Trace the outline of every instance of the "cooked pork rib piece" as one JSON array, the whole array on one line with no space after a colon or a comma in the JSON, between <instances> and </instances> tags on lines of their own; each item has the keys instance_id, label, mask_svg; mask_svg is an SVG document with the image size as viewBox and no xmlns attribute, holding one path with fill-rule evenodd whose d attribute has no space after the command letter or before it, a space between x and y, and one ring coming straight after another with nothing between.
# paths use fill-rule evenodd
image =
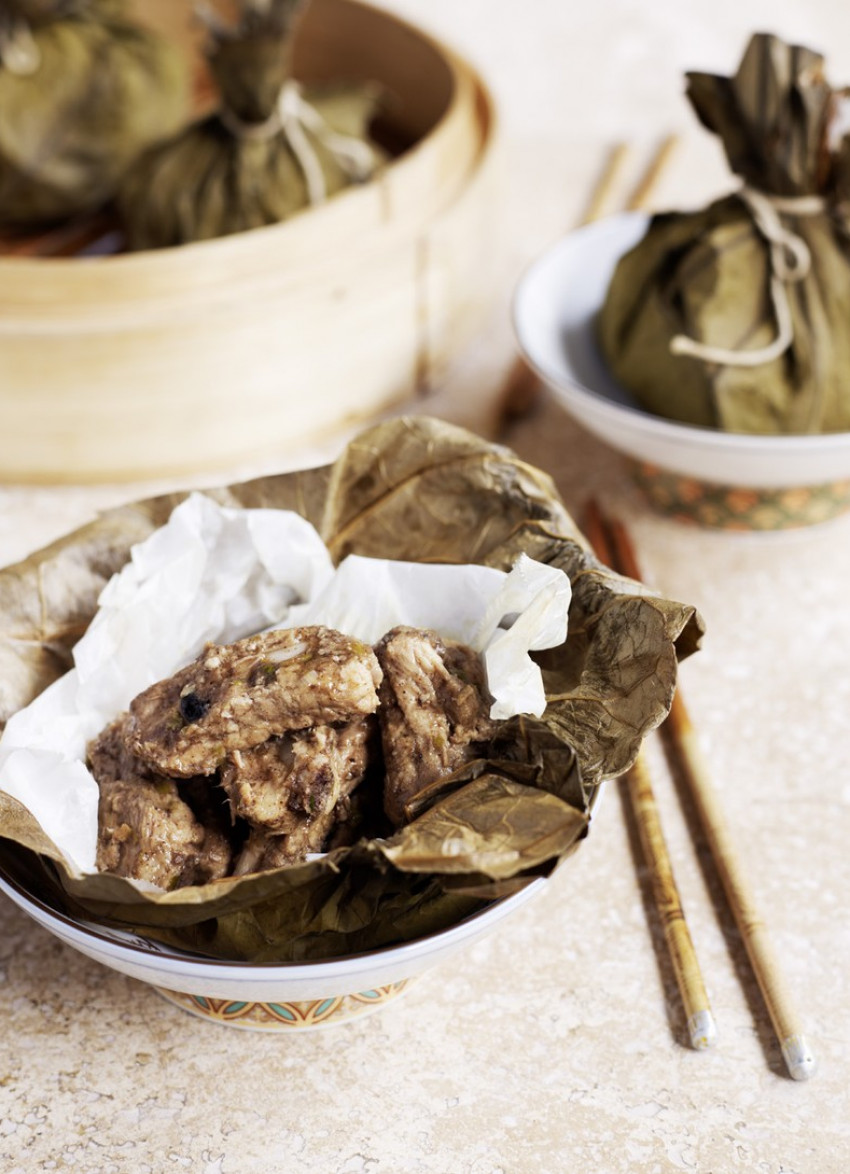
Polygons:
<instances>
[{"instance_id":1,"label":"cooked pork rib piece","mask_svg":"<svg viewBox=\"0 0 850 1174\"><path fill-rule=\"evenodd\" d=\"M129 715L125 712L104 728L98 736L90 742L87 748L87 758L92 773L99 785L120 780L154 782L162 778L128 750L125 739L128 728Z\"/></svg>"},{"instance_id":2,"label":"cooked pork rib piece","mask_svg":"<svg viewBox=\"0 0 850 1174\"><path fill-rule=\"evenodd\" d=\"M483 753L495 731L482 663L475 651L428 631L398 626L374 649L330 629L312 627L275 631L223 646L209 645L195 662L136 697L128 713L111 724L89 747L89 760L101 791L97 868L149 881L165 889L282 866L356 837L365 787L353 794L366 775L379 725L385 766L384 811L397 827L405 822L407 804L420 792ZM228 839L239 838L223 820L229 809L230 823L244 819L251 829L235 860Z\"/></svg>"},{"instance_id":3,"label":"cooked pork rib piece","mask_svg":"<svg viewBox=\"0 0 850 1174\"><path fill-rule=\"evenodd\" d=\"M99 870L150 882L166 890L207 882L229 874L232 855L228 841L218 832L204 827L180 797L175 781L162 779L159 783L115 780L101 784L98 847L96 862Z\"/></svg>"},{"instance_id":4,"label":"cooked pork rib piece","mask_svg":"<svg viewBox=\"0 0 850 1174\"><path fill-rule=\"evenodd\" d=\"M221 783L230 801L233 817L242 816L253 826L277 833L292 833L301 825L333 810L341 797L349 795L364 777L368 763L368 747L374 719L367 718L340 727L322 726L282 735L250 750L231 752L222 770Z\"/></svg>"},{"instance_id":5,"label":"cooked pork rib piece","mask_svg":"<svg viewBox=\"0 0 850 1174\"><path fill-rule=\"evenodd\" d=\"M271 869L303 861L308 854L325 851L329 840L339 834L351 816L351 800L345 795L331 810L319 814L311 820L304 820L291 832L283 834L274 833L262 828L253 828L235 863L232 874L238 876Z\"/></svg>"},{"instance_id":6,"label":"cooked pork rib piece","mask_svg":"<svg viewBox=\"0 0 850 1174\"><path fill-rule=\"evenodd\" d=\"M320 725L350 722L376 711L381 672L372 650L361 642L320 626L295 629L284 629L250 637L226 646L209 645L196 660L168 679L154 684L132 701L128 747L153 768L165 774L180 777L214 773L230 752L249 750L284 732Z\"/></svg>"},{"instance_id":7,"label":"cooked pork rib piece","mask_svg":"<svg viewBox=\"0 0 850 1174\"><path fill-rule=\"evenodd\" d=\"M89 763L100 790L98 817L98 843L96 863L99 870L147 881L169 890L191 884L200 884L228 874L233 854L226 837L218 830L201 822L181 795L178 784L151 771L127 750L124 740L127 718L125 714L104 730L89 746Z\"/></svg>"},{"instance_id":8,"label":"cooked pork rib piece","mask_svg":"<svg viewBox=\"0 0 850 1174\"><path fill-rule=\"evenodd\" d=\"M472 649L441 638L436 632L401 626L388 633L375 648L384 675L380 690L379 717L386 770L384 801L385 812L397 827L405 822L405 805L426 786L448 775L483 752L495 728L489 716L490 702L480 658Z\"/></svg>"}]
</instances>

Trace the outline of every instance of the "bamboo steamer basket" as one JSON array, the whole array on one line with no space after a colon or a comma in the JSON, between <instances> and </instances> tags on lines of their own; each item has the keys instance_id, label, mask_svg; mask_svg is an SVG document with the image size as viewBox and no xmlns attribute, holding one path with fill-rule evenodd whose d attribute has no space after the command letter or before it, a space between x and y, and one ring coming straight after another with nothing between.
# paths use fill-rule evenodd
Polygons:
<instances>
[{"instance_id":1,"label":"bamboo steamer basket","mask_svg":"<svg viewBox=\"0 0 850 1174\"><path fill-rule=\"evenodd\" d=\"M439 42L391 15L352 0L315 0L301 26L295 52L295 75L308 83L329 77L372 78L390 92L392 119L415 143L377 177L279 225L176 248L100 257L0 257L0 479L21 482L82 482L149 479L290 457L303 445L321 442L409 397L429 382L469 333L482 311L491 282L499 166L494 105L485 85L471 66Z\"/></svg>"}]
</instances>

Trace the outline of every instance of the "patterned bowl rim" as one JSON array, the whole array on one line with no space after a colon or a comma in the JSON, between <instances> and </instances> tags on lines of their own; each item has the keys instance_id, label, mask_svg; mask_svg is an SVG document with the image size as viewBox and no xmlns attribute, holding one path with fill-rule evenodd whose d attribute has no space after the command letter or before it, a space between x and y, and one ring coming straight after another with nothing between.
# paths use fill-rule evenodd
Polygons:
<instances>
[{"instance_id":1,"label":"patterned bowl rim","mask_svg":"<svg viewBox=\"0 0 850 1174\"><path fill-rule=\"evenodd\" d=\"M813 485L773 489L730 486L677 474L652 463L626 457L634 483L656 513L679 522L717 531L742 534L769 534L832 523L850 510L850 478Z\"/></svg>"}]
</instances>

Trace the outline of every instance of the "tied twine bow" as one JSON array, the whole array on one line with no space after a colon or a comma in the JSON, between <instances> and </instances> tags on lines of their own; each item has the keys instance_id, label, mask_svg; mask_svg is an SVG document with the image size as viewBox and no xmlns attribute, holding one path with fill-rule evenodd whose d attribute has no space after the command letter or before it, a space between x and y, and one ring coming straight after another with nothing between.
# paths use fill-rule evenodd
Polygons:
<instances>
[{"instance_id":1,"label":"tied twine bow","mask_svg":"<svg viewBox=\"0 0 850 1174\"><path fill-rule=\"evenodd\" d=\"M323 202L327 196L327 189L321 165L307 132L326 148L348 177L356 182L363 182L371 176L375 169L376 157L370 146L359 139L334 131L316 109L303 98L300 86L290 79L283 85L275 108L270 117L261 123L245 123L225 107L219 113L221 120L230 132L240 139L265 140L282 133L305 178L309 202L313 205Z\"/></svg>"},{"instance_id":2,"label":"tied twine bow","mask_svg":"<svg viewBox=\"0 0 850 1174\"><path fill-rule=\"evenodd\" d=\"M808 216L820 214L825 209L825 202L821 196L783 197L770 195L745 185L736 193L749 209L756 227L769 246L770 270L769 288L778 333L772 342L760 348L748 350L733 350L702 343L684 334L675 335L670 344L670 353L698 358L706 362L743 367L754 367L773 360L785 352L793 341L793 326L787 286L805 278L811 270L811 254L805 240L782 225L780 215Z\"/></svg>"},{"instance_id":3,"label":"tied twine bow","mask_svg":"<svg viewBox=\"0 0 850 1174\"><path fill-rule=\"evenodd\" d=\"M11 73L18 76L28 76L36 73L41 64L41 53L28 24L22 19L8 16L4 19L0 16L0 64Z\"/></svg>"}]
</instances>

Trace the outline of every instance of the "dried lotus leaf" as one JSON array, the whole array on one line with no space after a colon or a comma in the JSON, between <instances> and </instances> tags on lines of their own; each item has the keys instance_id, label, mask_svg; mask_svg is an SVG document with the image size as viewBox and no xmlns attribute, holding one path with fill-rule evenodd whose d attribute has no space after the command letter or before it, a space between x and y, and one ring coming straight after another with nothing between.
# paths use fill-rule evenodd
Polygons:
<instances>
[{"instance_id":1,"label":"dried lotus leaf","mask_svg":"<svg viewBox=\"0 0 850 1174\"><path fill-rule=\"evenodd\" d=\"M112 198L129 167L148 147L176 132L188 117L189 83L187 66L178 49L150 30L139 27L124 16L122 5L111 0L18 0L0 15L0 131L0 224L16 228L34 226L96 210Z\"/></svg>"}]
</instances>

